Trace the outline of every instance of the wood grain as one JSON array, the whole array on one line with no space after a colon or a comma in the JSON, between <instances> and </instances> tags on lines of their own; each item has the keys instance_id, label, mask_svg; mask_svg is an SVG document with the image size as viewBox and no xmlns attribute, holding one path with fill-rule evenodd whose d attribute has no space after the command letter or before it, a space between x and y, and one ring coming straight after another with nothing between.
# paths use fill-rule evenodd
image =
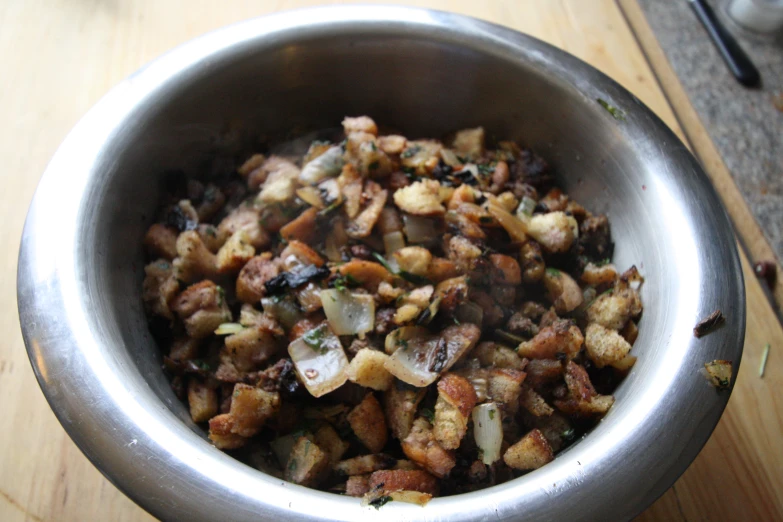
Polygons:
<instances>
[{"instance_id":1,"label":"wood grain","mask_svg":"<svg viewBox=\"0 0 783 522\"><path fill-rule=\"evenodd\" d=\"M0 325L9 335L0 347L0 411L6 427L0 433L0 521L79 521L86 520L139 521L152 519L105 480L71 442L53 416L34 379L21 341L15 302L15 273L19 240L25 213L41 172L63 137L81 116L108 89L143 64L171 48L213 28L278 10L332 2L309 0L254 1L228 0L219 3L205 0L7 0L0 5L0 61L4 66L4 81L0 83L0 102L6 123L0 131L0 153L5 162L0 172L3 188L0 192L2 263L6 276L0 280ZM773 393L783 380L783 332L743 258L748 289L748 331L745 355L735 391L723 419L705 449L677 484L642 516L642 520L783 520L783 446L779 441L783 428L783 399ZM611 0L534 0L477 2L464 0L422 0L402 3L455 11L507 25L539 37L591 63L623 84L654 110L682 139L686 137L618 6ZM735 220L748 211L741 199L727 198L725 185L715 181ZM773 344L765 379L756 376L760 354L765 342ZM717 157L714 150L702 160L708 167Z\"/></svg>"},{"instance_id":2,"label":"wood grain","mask_svg":"<svg viewBox=\"0 0 783 522\"><path fill-rule=\"evenodd\" d=\"M692 151L699 160L715 186L727 208L731 209L731 217L737 234L748 256L753 262L762 261L772 261L778 265L778 274L783 274L780 263L749 208L711 138L702 123L676 74L672 68L636 0L617 0L647 59L670 105L674 110L678 122ZM774 286L771 290L773 303L779 315L783 306L783 276L778 278Z\"/></svg>"}]
</instances>

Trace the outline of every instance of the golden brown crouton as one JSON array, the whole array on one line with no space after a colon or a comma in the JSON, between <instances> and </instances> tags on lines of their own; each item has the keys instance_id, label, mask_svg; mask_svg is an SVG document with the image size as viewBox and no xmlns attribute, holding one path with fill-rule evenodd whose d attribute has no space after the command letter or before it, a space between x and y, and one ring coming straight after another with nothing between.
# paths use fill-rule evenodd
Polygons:
<instances>
[{"instance_id":1,"label":"golden brown crouton","mask_svg":"<svg viewBox=\"0 0 783 522\"><path fill-rule=\"evenodd\" d=\"M422 276L426 274L429 266L432 260L432 255L428 249L420 246L409 246L396 251L392 256L399 266L400 269L413 274Z\"/></svg>"},{"instance_id":2,"label":"golden brown crouton","mask_svg":"<svg viewBox=\"0 0 783 522\"><path fill-rule=\"evenodd\" d=\"M466 276L462 276L443 280L435 287L435 298L440 300L439 310L453 312L457 307L468 299L469 289Z\"/></svg>"},{"instance_id":3,"label":"golden brown crouton","mask_svg":"<svg viewBox=\"0 0 783 522\"><path fill-rule=\"evenodd\" d=\"M177 256L173 262L177 279L189 284L201 277L209 278L214 277L218 274L216 257L204 244L196 230L190 230L179 234L176 245L177 251Z\"/></svg>"},{"instance_id":4,"label":"golden brown crouton","mask_svg":"<svg viewBox=\"0 0 783 522\"><path fill-rule=\"evenodd\" d=\"M507 347L494 342L484 342L477 345L471 352L470 357L478 359L482 366L492 366L498 368L525 369L526 361L520 357L515 351Z\"/></svg>"},{"instance_id":5,"label":"golden brown crouton","mask_svg":"<svg viewBox=\"0 0 783 522\"><path fill-rule=\"evenodd\" d=\"M468 129L461 130L456 133L452 146L456 154L471 159L477 159L481 157L484 151L484 146L485 132L482 126Z\"/></svg>"},{"instance_id":6,"label":"golden brown crouton","mask_svg":"<svg viewBox=\"0 0 783 522\"><path fill-rule=\"evenodd\" d=\"M425 275L427 278L435 283L441 282L445 280L454 278L460 275L460 272L455 263L447 259L438 257L433 257Z\"/></svg>"},{"instance_id":7,"label":"golden brown crouton","mask_svg":"<svg viewBox=\"0 0 783 522\"><path fill-rule=\"evenodd\" d=\"M523 244L520 251L520 255L522 278L524 282L529 284L539 281L544 276L545 270L545 264L540 246L536 241L530 240Z\"/></svg>"},{"instance_id":8,"label":"golden brown crouton","mask_svg":"<svg viewBox=\"0 0 783 522\"><path fill-rule=\"evenodd\" d=\"M415 141L408 141L405 148L400 155L402 166L410 169L414 169L416 174L420 176L429 174L437 165L439 161L439 154L443 147L440 142L432 140L419 140Z\"/></svg>"},{"instance_id":9,"label":"golden brown crouton","mask_svg":"<svg viewBox=\"0 0 783 522\"><path fill-rule=\"evenodd\" d=\"M369 236L380 216L388 197L388 191L379 189L381 187L373 182L368 182L367 186L377 187L366 191L367 192L373 193L370 203L359 213L355 219L348 224L346 231L349 237L356 239L363 238Z\"/></svg>"},{"instance_id":10,"label":"golden brown crouton","mask_svg":"<svg viewBox=\"0 0 783 522\"><path fill-rule=\"evenodd\" d=\"M384 364L389 357L386 353L368 348L364 348L359 350L351 361L347 371L349 380L361 386L380 391L388 390L393 383L394 377L385 369Z\"/></svg>"},{"instance_id":11,"label":"golden brown crouton","mask_svg":"<svg viewBox=\"0 0 783 522\"><path fill-rule=\"evenodd\" d=\"M189 336L198 339L211 335L220 324L231 320L231 314L225 299L223 290L211 281L205 280L187 287L172 303L171 308L183 321Z\"/></svg>"},{"instance_id":12,"label":"golden brown crouton","mask_svg":"<svg viewBox=\"0 0 783 522\"><path fill-rule=\"evenodd\" d=\"M423 470L383 470L374 472L370 477L369 484L371 490L381 490L385 492L400 491L417 491L435 496L438 492L438 482L435 477Z\"/></svg>"},{"instance_id":13,"label":"golden brown crouton","mask_svg":"<svg viewBox=\"0 0 783 522\"><path fill-rule=\"evenodd\" d=\"M163 258L169 260L173 260L177 254L176 246L177 234L176 230L159 223L155 223L147 231L144 238L144 245L149 255L154 258Z\"/></svg>"},{"instance_id":14,"label":"golden brown crouton","mask_svg":"<svg viewBox=\"0 0 783 522\"><path fill-rule=\"evenodd\" d=\"M406 187L401 188L394 192L393 199L396 205L402 210L411 214L423 216L431 216L442 215L445 213L445 209L441 202L439 191L440 185L436 180L427 179L422 181L417 181Z\"/></svg>"},{"instance_id":15,"label":"golden brown crouton","mask_svg":"<svg viewBox=\"0 0 783 522\"><path fill-rule=\"evenodd\" d=\"M547 440L539 430L535 429L528 433L515 444L508 448L503 457L504 462L510 467L520 470L531 470L536 469L552 461L554 457L552 449Z\"/></svg>"},{"instance_id":16,"label":"golden brown crouton","mask_svg":"<svg viewBox=\"0 0 783 522\"><path fill-rule=\"evenodd\" d=\"M447 256L458 268L461 272L470 272L475 268L482 255L481 249L462 236L454 236L449 240Z\"/></svg>"},{"instance_id":17,"label":"golden brown crouton","mask_svg":"<svg viewBox=\"0 0 783 522\"><path fill-rule=\"evenodd\" d=\"M529 218L527 222L527 233L541 245L546 251L554 253L561 252L566 252L571 246L578 235L578 224L574 218L560 211L543 214L536 214Z\"/></svg>"},{"instance_id":18,"label":"golden brown crouton","mask_svg":"<svg viewBox=\"0 0 783 522\"><path fill-rule=\"evenodd\" d=\"M436 440L430 423L424 417L419 417L414 422L409 434L401 443L403 451L409 459L421 466L434 475L441 478L447 476L456 464L456 459L453 451L445 450Z\"/></svg>"},{"instance_id":19,"label":"golden brown crouton","mask_svg":"<svg viewBox=\"0 0 783 522\"><path fill-rule=\"evenodd\" d=\"M531 388L523 385L519 403L529 412L536 417L551 415L554 411L554 410L551 406L547 404L543 397L542 397Z\"/></svg>"},{"instance_id":20,"label":"golden brown crouton","mask_svg":"<svg viewBox=\"0 0 783 522\"><path fill-rule=\"evenodd\" d=\"M249 241L248 234L243 230L239 230L230 237L219 250L216 257L216 265L219 272L224 274L237 272L254 256L255 250Z\"/></svg>"},{"instance_id":21,"label":"golden brown crouton","mask_svg":"<svg viewBox=\"0 0 783 522\"><path fill-rule=\"evenodd\" d=\"M704 364L704 367L709 381L711 385L718 389L728 389L730 385L733 373L732 362L725 360L715 360Z\"/></svg>"},{"instance_id":22,"label":"golden brown crouton","mask_svg":"<svg viewBox=\"0 0 783 522\"><path fill-rule=\"evenodd\" d=\"M348 477L346 484L346 496L361 497L370 491L369 480L370 474L358 475Z\"/></svg>"},{"instance_id":23,"label":"golden brown crouton","mask_svg":"<svg viewBox=\"0 0 783 522\"><path fill-rule=\"evenodd\" d=\"M320 449L328 454L330 466L335 466L340 460L349 447L349 443L342 440L334 428L328 424L324 424L313 434L313 439Z\"/></svg>"},{"instance_id":24,"label":"golden brown crouton","mask_svg":"<svg viewBox=\"0 0 783 522\"><path fill-rule=\"evenodd\" d=\"M300 436L295 442L284 470L284 476L285 480L301 485L312 487L316 486L324 477L328 473L329 467L329 456L316 444L304 436Z\"/></svg>"},{"instance_id":25,"label":"golden brown crouton","mask_svg":"<svg viewBox=\"0 0 783 522\"><path fill-rule=\"evenodd\" d=\"M217 391L213 388L208 387L201 381L191 377L188 382L188 399L190 414L193 421L199 423L207 421L218 413L218 404Z\"/></svg>"},{"instance_id":26,"label":"golden brown crouton","mask_svg":"<svg viewBox=\"0 0 783 522\"><path fill-rule=\"evenodd\" d=\"M209 438L218 449L227 450L240 448L245 445L248 439L233 432L233 420L229 412L212 417L209 421Z\"/></svg>"},{"instance_id":27,"label":"golden brown crouton","mask_svg":"<svg viewBox=\"0 0 783 522\"><path fill-rule=\"evenodd\" d=\"M590 286L597 286L614 283L617 278L617 271L613 264L597 265L591 262L585 267L581 276L581 281Z\"/></svg>"},{"instance_id":28,"label":"golden brown crouton","mask_svg":"<svg viewBox=\"0 0 783 522\"><path fill-rule=\"evenodd\" d=\"M469 381L463 377L452 373L446 373L438 383L438 399L435 406L434 423L433 432L437 440L444 449L454 449L458 448L462 439L467 431L468 420L472 410L478 400L473 387Z\"/></svg>"},{"instance_id":29,"label":"golden brown crouton","mask_svg":"<svg viewBox=\"0 0 783 522\"><path fill-rule=\"evenodd\" d=\"M563 374L563 368L561 362L555 359L535 359L529 361L525 368L527 374L526 381L533 389L537 389L543 386L553 382L561 378Z\"/></svg>"},{"instance_id":30,"label":"golden brown crouton","mask_svg":"<svg viewBox=\"0 0 783 522\"><path fill-rule=\"evenodd\" d=\"M234 388L230 410L229 414L232 420L231 432L246 437L250 437L254 435L263 427L264 423L278 411L280 406L280 398L278 392L270 392L241 383L237 383Z\"/></svg>"},{"instance_id":31,"label":"golden brown crouton","mask_svg":"<svg viewBox=\"0 0 783 522\"><path fill-rule=\"evenodd\" d=\"M550 301L552 302L558 314L565 314L570 312L582 305L583 301L583 295L582 290L574 280L567 273L551 268L547 268L543 277L543 282L548 292Z\"/></svg>"},{"instance_id":32,"label":"golden brown crouton","mask_svg":"<svg viewBox=\"0 0 783 522\"><path fill-rule=\"evenodd\" d=\"M238 382L244 380L246 373L259 369L261 364L265 362L277 352L279 347L275 339L266 329L257 326L247 328L235 334L226 337L225 344L220 353L220 366L215 374L219 380L227 382Z\"/></svg>"},{"instance_id":33,"label":"golden brown crouton","mask_svg":"<svg viewBox=\"0 0 783 522\"><path fill-rule=\"evenodd\" d=\"M416 388L396 379L384 394L384 407L388 424L394 437L401 440L408 436L414 421L417 407L423 398L426 392L426 388Z\"/></svg>"},{"instance_id":34,"label":"golden brown crouton","mask_svg":"<svg viewBox=\"0 0 783 522\"><path fill-rule=\"evenodd\" d=\"M587 354L590 358L599 368L609 365L613 365L624 358L631 349L631 345L617 332L606 328L597 323L590 323L585 330L585 345Z\"/></svg>"},{"instance_id":35,"label":"golden brown crouton","mask_svg":"<svg viewBox=\"0 0 783 522\"><path fill-rule=\"evenodd\" d=\"M341 475L346 475L351 476L371 473L375 471L389 469L396 465L397 460L389 455L379 453L377 454L363 455L341 461L337 463L334 467L335 472Z\"/></svg>"},{"instance_id":36,"label":"golden brown crouton","mask_svg":"<svg viewBox=\"0 0 783 522\"><path fill-rule=\"evenodd\" d=\"M531 340L521 343L517 349L518 354L529 359L554 359L560 353L572 358L578 353L582 346L584 339L580 329L570 321L558 319L552 325L541 328L538 334Z\"/></svg>"},{"instance_id":37,"label":"golden brown crouton","mask_svg":"<svg viewBox=\"0 0 783 522\"><path fill-rule=\"evenodd\" d=\"M637 316L642 312L642 306L638 292L620 280L611 292L599 295L587 309L586 314L588 322L600 324L605 327L614 330L618 330L622 329L628 320Z\"/></svg>"},{"instance_id":38,"label":"golden brown crouton","mask_svg":"<svg viewBox=\"0 0 783 522\"><path fill-rule=\"evenodd\" d=\"M572 361L568 361L565 368L565 380L569 393L568 397L564 400L558 400L554 401L555 406L564 413L580 417L589 417L606 413L615 400L612 396L606 396L597 394L585 369Z\"/></svg>"},{"instance_id":39,"label":"golden brown crouton","mask_svg":"<svg viewBox=\"0 0 783 522\"><path fill-rule=\"evenodd\" d=\"M170 307L172 301L179 291L180 285L176 278L173 266L167 261L163 259L159 259L145 266L145 278L143 282L142 295L143 301L149 313L171 319L174 317Z\"/></svg>"},{"instance_id":40,"label":"golden brown crouton","mask_svg":"<svg viewBox=\"0 0 783 522\"><path fill-rule=\"evenodd\" d=\"M342 122L343 129L346 135L356 132L364 132L377 136L378 130L376 123L369 116L359 116L357 117L345 117Z\"/></svg>"},{"instance_id":41,"label":"golden brown crouton","mask_svg":"<svg viewBox=\"0 0 783 522\"><path fill-rule=\"evenodd\" d=\"M259 303L260 299L266 295L265 283L280 274L281 270L281 265L278 259L272 259L272 254L267 251L262 254L254 257L247 262L242 268L238 276L236 284L236 294L238 299L244 303L251 304L255 304Z\"/></svg>"},{"instance_id":42,"label":"golden brown crouton","mask_svg":"<svg viewBox=\"0 0 783 522\"><path fill-rule=\"evenodd\" d=\"M522 384L526 377L526 373L520 370L497 368L491 368L488 372L487 382L488 386L488 397L496 402L500 403L505 411L512 414L516 412L518 408L520 396L522 392Z\"/></svg>"},{"instance_id":43,"label":"golden brown crouton","mask_svg":"<svg viewBox=\"0 0 783 522\"><path fill-rule=\"evenodd\" d=\"M297 180L300 170L296 165L289 161L280 157L272 156L265 161L261 168L262 171L269 172L263 184L263 187L257 198L257 202L261 205L286 202L290 200L294 197Z\"/></svg>"},{"instance_id":44,"label":"golden brown crouton","mask_svg":"<svg viewBox=\"0 0 783 522\"><path fill-rule=\"evenodd\" d=\"M406 148L407 140L404 136L396 135L389 135L387 136L380 136L378 139L378 147L387 154L399 154Z\"/></svg>"},{"instance_id":45,"label":"golden brown crouton","mask_svg":"<svg viewBox=\"0 0 783 522\"><path fill-rule=\"evenodd\" d=\"M353 431L361 442L374 453L380 452L386 444L388 437L388 430L383 411L380 404L372 393L368 393L362 402L353 409L348 415L347 419Z\"/></svg>"}]
</instances>

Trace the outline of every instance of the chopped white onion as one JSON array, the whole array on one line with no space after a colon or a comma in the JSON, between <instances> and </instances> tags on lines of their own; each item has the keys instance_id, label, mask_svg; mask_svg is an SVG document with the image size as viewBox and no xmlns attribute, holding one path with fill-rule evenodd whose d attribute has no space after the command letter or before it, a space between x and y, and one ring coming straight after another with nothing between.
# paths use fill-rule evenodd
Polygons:
<instances>
[{"instance_id":1,"label":"chopped white onion","mask_svg":"<svg viewBox=\"0 0 783 522\"><path fill-rule=\"evenodd\" d=\"M214 332L215 335L232 335L241 332L245 328L242 324L238 323L221 323L218 327Z\"/></svg>"},{"instance_id":2,"label":"chopped white onion","mask_svg":"<svg viewBox=\"0 0 783 522\"><path fill-rule=\"evenodd\" d=\"M523 221L527 218L529 218L533 213L537 202L528 196L524 196L518 206L516 210L516 214L519 219Z\"/></svg>"},{"instance_id":3,"label":"chopped white onion","mask_svg":"<svg viewBox=\"0 0 783 522\"><path fill-rule=\"evenodd\" d=\"M450 149L443 148L440 152L440 155L444 162L446 164L451 167L461 167L462 163L457 156L455 152Z\"/></svg>"},{"instance_id":4,"label":"chopped white onion","mask_svg":"<svg viewBox=\"0 0 783 522\"><path fill-rule=\"evenodd\" d=\"M493 402L489 402L474 407L472 414L475 442L479 449L479 457L484 464L488 465L492 464L500 459L501 449L503 437L501 413L497 404Z\"/></svg>"},{"instance_id":5,"label":"chopped white onion","mask_svg":"<svg viewBox=\"0 0 783 522\"><path fill-rule=\"evenodd\" d=\"M424 387L435 381L440 373L447 371L458 359L474 346L480 335L480 328L474 325L447 326L437 337L426 332L407 339L407 345L400 346L389 358L385 363L385 368L397 378L411 385L418 387Z\"/></svg>"},{"instance_id":6,"label":"chopped white onion","mask_svg":"<svg viewBox=\"0 0 783 522\"><path fill-rule=\"evenodd\" d=\"M527 238L527 227L522 221L507 211L498 204L490 202L490 203L487 207L488 212L497 220L506 231L513 241L524 242Z\"/></svg>"},{"instance_id":7,"label":"chopped white onion","mask_svg":"<svg viewBox=\"0 0 783 522\"><path fill-rule=\"evenodd\" d=\"M404 228L405 235L410 243L427 243L438 239L438 232L435 223L432 219L408 214L403 214Z\"/></svg>"},{"instance_id":8,"label":"chopped white onion","mask_svg":"<svg viewBox=\"0 0 783 522\"><path fill-rule=\"evenodd\" d=\"M326 324L322 324L310 330L288 345L288 352L300 378L311 395L315 397L319 397L343 385L347 379L347 373L348 361L339 339Z\"/></svg>"},{"instance_id":9,"label":"chopped white onion","mask_svg":"<svg viewBox=\"0 0 783 522\"><path fill-rule=\"evenodd\" d=\"M466 302L459 306L456 312L456 317L460 322L476 324L476 325L481 326L483 321L483 309L478 304L471 302Z\"/></svg>"},{"instance_id":10,"label":"chopped white onion","mask_svg":"<svg viewBox=\"0 0 783 522\"><path fill-rule=\"evenodd\" d=\"M401 231L396 231L385 234L383 237L384 246L386 254L389 255L396 251L406 247L405 238Z\"/></svg>"},{"instance_id":11,"label":"chopped white onion","mask_svg":"<svg viewBox=\"0 0 783 522\"><path fill-rule=\"evenodd\" d=\"M399 379L411 385L418 387L424 387L434 382L440 373L429 370L441 340L428 334L421 334L406 340L407 344L399 347L386 361L384 366L389 372Z\"/></svg>"},{"instance_id":12,"label":"chopped white onion","mask_svg":"<svg viewBox=\"0 0 783 522\"><path fill-rule=\"evenodd\" d=\"M357 335L361 337L374 328L375 310L375 303L373 297L367 294L354 294L344 290L330 289L321 291L320 295L325 314L331 328L338 335Z\"/></svg>"},{"instance_id":13,"label":"chopped white onion","mask_svg":"<svg viewBox=\"0 0 783 522\"><path fill-rule=\"evenodd\" d=\"M284 298L266 297L261 299L263 310L276 319L288 330L303 318L303 316L298 306L293 302Z\"/></svg>"},{"instance_id":14,"label":"chopped white onion","mask_svg":"<svg viewBox=\"0 0 783 522\"><path fill-rule=\"evenodd\" d=\"M330 148L322 154L306 164L302 169L299 175L299 179L302 184L306 184L313 185L326 178L337 176L341 171L343 164L343 156L342 147L338 145Z\"/></svg>"},{"instance_id":15,"label":"chopped white onion","mask_svg":"<svg viewBox=\"0 0 783 522\"><path fill-rule=\"evenodd\" d=\"M270 447L281 466L283 469L287 465L291 452L296 441L301 435L298 433L295 434L290 434L284 435L275 439L270 442Z\"/></svg>"},{"instance_id":16,"label":"chopped white onion","mask_svg":"<svg viewBox=\"0 0 783 522\"><path fill-rule=\"evenodd\" d=\"M302 200L312 206L318 209L323 209L325 205L321 198L320 191L316 188L312 186L305 186L296 190L296 195Z\"/></svg>"},{"instance_id":17,"label":"chopped white onion","mask_svg":"<svg viewBox=\"0 0 783 522\"><path fill-rule=\"evenodd\" d=\"M419 326L403 326L389 333L385 339L385 349L386 353L392 355L398 348L406 348L409 346L408 341L413 339L426 337L429 333L426 328Z\"/></svg>"}]
</instances>

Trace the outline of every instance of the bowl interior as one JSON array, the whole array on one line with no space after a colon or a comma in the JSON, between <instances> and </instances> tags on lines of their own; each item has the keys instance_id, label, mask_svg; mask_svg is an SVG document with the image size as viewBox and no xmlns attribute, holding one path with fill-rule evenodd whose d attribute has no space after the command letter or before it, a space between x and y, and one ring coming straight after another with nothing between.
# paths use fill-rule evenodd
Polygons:
<instances>
[{"instance_id":1,"label":"bowl interior","mask_svg":"<svg viewBox=\"0 0 783 522\"><path fill-rule=\"evenodd\" d=\"M140 295L144 262L141 240L154 215L164 172L173 168L204 177L227 170L260 143L337 125L345 115L366 115L411 137L436 137L463 127L483 125L492 137L515 140L535 150L552 164L563 189L592 211L608 213L616 246L614 262L622 270L636 264L646 279L641 293L645 309L634 351L640 360L616 393L617 403L597 428L546 468L493 490L497 517L514 517L511 499L539 492L534 514L543 518L557 512L545 500L552 495L572 490L596 472L614 484L611 492L597 496L594 512L630 518L683 471L675 462L693 458L713 427L726 401L693 377L704 361L736 355L744 327L741 280L728 221L705 177L682 144L631 95L593 69L537 41L497 27L457 17L442 19L413 10L414 18L328 22L297 31L295 18L277 18L277 24L244 25L216 37L202 39L142 70L103 102L105 121L95 114L81 125L92 131L93 149L72 206L76 226L62 255L80 292L68 321L84 321L86 336L99 347L92 353L124 387L105 406L143 412L168 422L166 444L191 446L190 455L231 469L232 463L173 424L172 414L202 439L204 430L194 425L161 370L161 355L148 330ZM183 493L172 507L148 498L156 491L154 484L134 491L126 477L105 473L155 514L187 513ZM707 343L696 344L690 332L696 321L716 307L733 319ZM59 182L47 180L67 175L68 152L62 152L54 161L30 215L40 215ZM228 492L224 498L271 505L270 494L248 491L222 475ZM463 494L474 502L469 510L456 497L432 502L439 516L467 517L479 496ZM627 461L660 468L643 488L627 469ZM99 465L112 466L82 435L73 437ZM193 474L207 475L172 449L165 466L190 466ZM651 457L640 451L641 436L650 444L677 449ZM626 118L617 120L596 102L600 97L623 111ZM55 408L66 427L75 421L66 412L78 409L75 398L70 406ZM289 487L300 499L330 496ZM91 135L77 129L70 143L88 143ZM30 247L31 258L47 251L40 240ZM312 506L288 506L301 514L317 515ZM140 436L154 442L156 435L137 424ZM600 507L601 499L624 498L613 507ZM51 377L39 371L44 388ZM575 498L590 494L586 484ZM99 378L94 389L109 387ZM203 497L215 500L221 491ZM270 486L281 482L258 479Z\"/></svg>"}]
</instances>

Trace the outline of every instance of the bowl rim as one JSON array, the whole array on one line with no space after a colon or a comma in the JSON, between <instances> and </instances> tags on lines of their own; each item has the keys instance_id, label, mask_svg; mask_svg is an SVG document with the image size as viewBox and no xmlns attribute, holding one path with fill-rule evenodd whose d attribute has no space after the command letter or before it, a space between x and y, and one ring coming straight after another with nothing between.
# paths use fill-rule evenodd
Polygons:
<instances>
[{"instance_id":1,"label":"bowl rim","mask_svg":"<svg viewBox=\"0 0 783 522\"><path fill-rule=\"evenodd\" d=\"M609 472L606 452L593 459L588 454L596 446L590 436L560 455L553 463L513 481L481 491L433 500L426 509L392 502L378 512L358 505L358 500L308 489L236 465L236 460L213 448L191 443L201 439L185 426L165 426L153 419L129 389L107 390L102 360L87 362L84 357L101 353L81 311L67 308L68 297L78 296L79 288L72 255L55 255L63 243L52 239L57 230L45 218L49 206L66 192L78 196L59 206L67 216L77 217L83 189L94 174L89 166L111 141L113 132L137 107L175 80L236 49L302 31L352 30L368 23L413 35L428 35L453 44L470 37L484 51L530 61L595 98L595 93L627 109L627 132L648 132L678 144L679 140L660 119L630 93L588 64L544 42L511 29L457 14L425 9L391 6L328 6L281 12L231 25L189 41L144 66L106 94L71 131L47 167L31 204L21 242L17 279L20 324L35 376L56 416L78 447L113 484L153 515L163 518L213 519L229 513L238 520L280 517L303 519L362 519L369 514L382 520L427 519L471 520L478 518L518 519L521 498L531 519L596 516L615 519L632 518L666 491L689 465L709 438L725 407L730 393L717 394L702 405L703 395L680 399L676 404L686 410L703 409L692 422L699 424L688 441L665 436L642 419L624 433L644 435L617 443L617 451L628 458L640 458L646 447L663 440L679 458L664 470L648 464L644 476L619 471L611 476L640 492L620 499L602 489L602 472ZM739 302L721 336L706 336L699 350L727 354L735 363L735 377L741 360L745 328L745 302L744 281L730 221L713 186L685 147L660 160L687 165L702 188L700 208L715 220L716 254L704 271L729 274L727 287L720 290ZM83 409L92 389L106 392L95 418L85 416ZM67 387L60 375L78 370L83 387ZM699 297L698 310L706 317L712 294ZM66 189L61 172L77 172ZM150 484L155 478L168 475L172 483ZM116 430L114 434L105 433L109 424ZM65 220L61 226L74 228L74 224ZM99 425L87 421L101 418Z\"/></svg>"}]
</instances>

